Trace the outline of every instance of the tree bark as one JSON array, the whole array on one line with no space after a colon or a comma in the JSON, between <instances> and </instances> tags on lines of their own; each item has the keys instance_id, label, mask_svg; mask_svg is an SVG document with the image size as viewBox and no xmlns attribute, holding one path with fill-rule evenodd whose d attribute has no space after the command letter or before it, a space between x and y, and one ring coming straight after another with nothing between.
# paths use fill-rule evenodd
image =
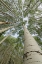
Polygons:
<instances>
[{"instance_id":1,"label":"tree bark","mask_svg":"<svg viewBox=\"0 0 42 64\"><path fill-rule=\"evenodd\" d=\"M0 26L2 24L11 24L8 22L0 22Z\"/></svg>"},{"instance_id":2,"label":"tree bark","mask_svg":"<svg viewBox=\"0 0 42 64\"><path fill-rule=\"evenodd\" d=\"M10 26L12 27L5 28L1 30L0 29L0 33L1 33L9 29L14 27L15 26Z\"/></svg>"},{"instance_id":3,"label":"tree bark","mask_svg":"<svg viewBox=\"0 0 42 64\"><path fill-rule=\"evenodd\" d=\"M37 43L34 39L24 25L24 39L25 37L24 46L24 53L23 60L24 62L22 63L27 64L42 64L42 53L40 48Z\"/></svg>"}]
</instances>

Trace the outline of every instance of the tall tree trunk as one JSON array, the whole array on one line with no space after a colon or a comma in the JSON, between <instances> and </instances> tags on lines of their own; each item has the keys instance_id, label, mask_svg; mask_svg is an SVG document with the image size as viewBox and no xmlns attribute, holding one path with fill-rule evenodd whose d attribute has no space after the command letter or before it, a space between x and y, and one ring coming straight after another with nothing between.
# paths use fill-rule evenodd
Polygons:
<instances>
[{"instance_id":1,"label":"tall tree trunk","mask_svg":"<svg viewBox=\"0 0 42 64\"><path fill-rule=\"evenodd\" d=\"M37 43L34 39L24 25L24 36L25 40L24 43L24 54L23 61L24 59L24 64L42 64L42 53L40 48Z\"/></svg>"}]
</instances>

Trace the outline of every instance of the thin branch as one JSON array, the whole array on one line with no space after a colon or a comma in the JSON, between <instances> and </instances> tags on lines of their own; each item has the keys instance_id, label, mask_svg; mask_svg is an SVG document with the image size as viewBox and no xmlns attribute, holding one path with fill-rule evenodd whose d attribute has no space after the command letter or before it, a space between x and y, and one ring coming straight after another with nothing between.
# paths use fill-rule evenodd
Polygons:
<instances>
[{"instance_id":1,"label":"thin branch","mask_svg":"<svg viewBox=\"0 0 42 64\"><path fill-rule=\"evenodd\" d=\"M33 5L31 9L40 1L38 0L37 0L35 4Z\"/></svg>"},{"instance_id":2,"label":"thin branch","mask_svg":"<svg viewBox=\"0 0 42 64\"><path fill-rule=\"evenodd\" d=\"M0 44L4 42L7 38L9 35L5 37L0 43Z\"/></svg>"},{"instance_id":3,"label":"thin branch","mask_svg":"<svg viewBox=\"0 0 42 64\"><path fill-rule=\"evenodd\" d=\"M40 2L35 9L36 9L40 6L41 2Z\"/></svg>"},{"instance_id":4,"label":"thin branch","mask_svg":"<svg viewBox=\"0 0 42 64\"><path fill-rule=\"evenodd\" d=\"M27 5L27 9L29 7L31 2L33 1L31 0L30 0L29 4Z\"/></svg>"},{"instance_id":5,"label":"thin branch","mask_svg":"<svg viewBox=\"0 0 42 64\"><path fill-rule=\"evenodd\" d=\"M2 41L0 41L0 44L4 42L11 34L11 31L5 38L4 37ZM12 32L13 32L13 31L12 30Z\"/></svg>"}]
</instances>

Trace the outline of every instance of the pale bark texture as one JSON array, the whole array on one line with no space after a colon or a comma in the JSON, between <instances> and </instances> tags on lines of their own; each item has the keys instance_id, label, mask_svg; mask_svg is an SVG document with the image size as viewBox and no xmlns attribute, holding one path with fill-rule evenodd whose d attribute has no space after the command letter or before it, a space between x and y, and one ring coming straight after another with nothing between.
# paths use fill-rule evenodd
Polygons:
<instances>
[{"instance_id":1,"label":"pale bark texture","mask_svg":"<svg viewBox=\"0 0 42 64\"><path fill-rule=\"evenodd\" d=\"M0 22L0 26L2 24L11 24L8 22Z\"/></svg>"},{"instance_id":2,"label":"pale bark texture","mask_svg":"<svg viewBox=\"0 0 42 64\"><path fill-rule=\"evenodd\" d=\"M24 44L24 54L23 58L24 64L42 64L42 52L40 48L37 43L31 35L25 26L24 27L24 41L25 39Z\"/></svg>"},{"instance_id":3,"label":"pale bark texture","mask_svg":"<svg viewBox=\"0 0 42 64\"><path fill-rule=\"evenodd\" d=\"M9 29L15 27L13 26L5 28L1 30L0 29L0 33L1 33Z\"/></svg>"}]
</instances>

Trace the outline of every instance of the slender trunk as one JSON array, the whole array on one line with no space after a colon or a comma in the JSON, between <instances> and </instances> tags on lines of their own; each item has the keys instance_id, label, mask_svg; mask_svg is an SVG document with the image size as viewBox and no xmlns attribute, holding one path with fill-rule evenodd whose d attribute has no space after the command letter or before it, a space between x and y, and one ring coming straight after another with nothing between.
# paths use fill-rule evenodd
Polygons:
<instances>
[{"instance_id":1,"label":"slender trunk","mask_svg":"<svg viewBox=\"0 0 42 64\"><path fill-rule=\"evenodd\" d=\"M2 41L0 41L0 44L4 42L8 37L9 35L10 37L11 31L10 34L8 34L5 38L4 37ZM12 26L13 27L8 27L10 28L14 27ZM12 30L12 32L13 32L13 31Z\"/></svg>"},{"instance_id":2,"label":"slender trunk","mask_svg":"<svg viewBox=\"0 0 42 64\"><path fill-rule=\"evenodd\" d=\"M24 39L25 37L24 46L24 54L23 61L24 59L24 64L42 64L42 54L41 50L38 45L36 41L34 39L24 25Z\"/></svg>"},{"instance_id":3,"label":"slender trunk","mask_svg":"<svg viewBox=\"0 0 42 64\"><path fill-rule=\"evenodd\" d=\"M0 33L1 33L9 29L14 27L15 26L10 26L12 27L5 28L1 30L0 29Z\"/></svg>"},{"instance_id":4,"label":"slender trunk","mask_svg":"<svg viewBox=\"0 0 42 64\"><path fill-rule=\"evenodd\" d=\"M8 22L0 22L0 26L2 24L11 24Z\"/></svg>"},{"instance_id":5,"label":"slender trunk","mask_svg":"<svg viewBox=\"0 0 42 64\"><path fill-rule=\"evenodd\" d=\"M4 38L3 39L0 43L0 44L4 42L8 37L10 35L7 36Z\"/></svg>"}]
</instances>

